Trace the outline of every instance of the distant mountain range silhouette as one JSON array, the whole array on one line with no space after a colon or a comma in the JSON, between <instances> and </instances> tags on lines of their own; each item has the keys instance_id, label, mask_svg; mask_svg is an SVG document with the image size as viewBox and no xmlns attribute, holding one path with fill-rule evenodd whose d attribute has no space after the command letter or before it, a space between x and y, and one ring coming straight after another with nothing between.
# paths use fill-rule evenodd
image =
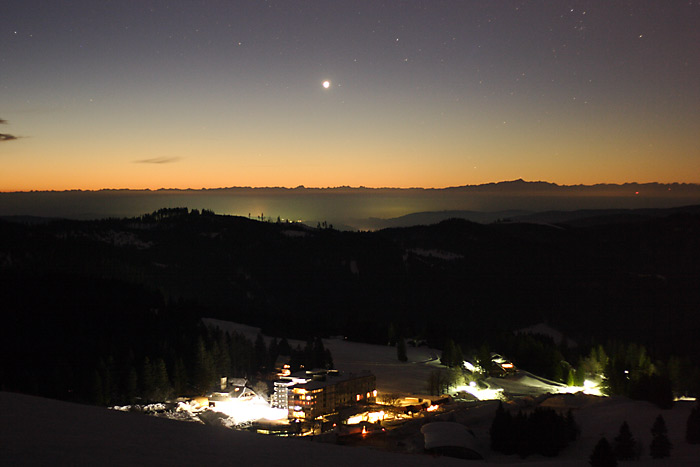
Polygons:
<instances>
[{"instance_id":1,"label":"distant mountain range silhouette","mask_svg":"<svg viewBox=\"0 0 700 467\"><path fill-rule=\"evenodd\" d=\"M700 204L700 185L683 183L636 183L581 185L559 185L551 182L518 180L443 188L375 188L342 186L325 188L241 187L206 189L116 190L110 189L94 191L41 191L0 193L0 216L15 215L80 219L135 216L164 207L185 207L212 210L217 213L256 218L301 220L309 224L326 221L339 228L367 230L401 225L433 223L452 216L484 223L553 211L563 212L606 209L618 210L667 208ZM568 217L568 214L548 214L555 217Z\"/></svg>"}]
</instances>

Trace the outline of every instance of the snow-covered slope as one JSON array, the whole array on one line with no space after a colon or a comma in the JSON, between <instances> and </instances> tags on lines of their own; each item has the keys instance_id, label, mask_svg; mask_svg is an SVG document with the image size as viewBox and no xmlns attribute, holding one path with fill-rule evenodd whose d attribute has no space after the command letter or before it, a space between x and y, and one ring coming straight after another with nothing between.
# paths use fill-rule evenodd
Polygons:
<instances>
[{"instance_id":1,"label":"snow-covered slope","mask_svg":"<svg viewBox=\"0 0 700 467\"><path fill-rule=\"evenodd\" d=\"M380 466L393 465L420 466L460 465L457 459L438 459L428 456L391 453L361 448L339 446L312 442L307 439L285 439L209 426L150 417L142 414L128 413L0 391L0 466L42 465L76 465L211 466L226 465L269 466L308 466L323 465L346 466Z\"/></svg>"},{"instance_id":2,"label":"snow-covered slope","mask_svg":"<svg viewBox=\"0 0 700 467\"><path fill-rule=\"evenodd\" d=\"M369 370L377 377L377 390L383 393L392 392L407 394L426 394L428 381L430 372L434 370L439 362L439 351L425 347L407 347L408 362L400 362L397 357L397 351L395 347L377 345L353 342L340 339L323 339L324 346L331 351L335 367L340 370L348 373ZM253 342L261 329L251 326L209 318L205 318L204 322L208 325L220 327L224 331L241 333ZM303 346L304 342L293 340L289 340L290 345L294 346L299 345ZM265 337L269 341L271 337Z\"/></svg>"},{"instance_id":3,"label":"snow-covered slope","mask_svg":"<svg viewBox=\"0 0 700 467\"><path fill-rule=\"evenodd\" d=\"M193 466L197 465L306 466L330 465L337 466L436 466L463 465L468 461L418 454L393 453L358 447L337 446L303 439L280 438L123 412L5 392L0 392L0 465L102 465ZM643 445L642 458L638 461L623 463L636 466L696 466L700 460L700 446L687 445L684 440L684 426L692 403L677 403L672 410L660 411L649 403L632 401L621 398L599 399L588 395L590 401L575 410L575 416L581 428L581 438L562 452L559 457L550 459L536 456L525 459L484 451L487 461L469 461L469 465L582 466L588 465L588 457L601 434L612 440L623 420L627 420L634 436ZM483 444L488 445L488 428L495 406L493 401L462 412L454 419L473 430ZM673 448L671 458L655 461L649 458L650 426L660 412L665 418ZM554 405L576 396L561 395L551 401Z\"/></svg>"}]
</instances>

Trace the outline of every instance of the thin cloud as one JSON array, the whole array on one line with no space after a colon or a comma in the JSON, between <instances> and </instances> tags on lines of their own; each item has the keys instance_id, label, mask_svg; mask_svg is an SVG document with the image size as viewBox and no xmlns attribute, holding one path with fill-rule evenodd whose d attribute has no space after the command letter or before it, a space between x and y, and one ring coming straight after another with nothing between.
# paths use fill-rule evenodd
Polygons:
<instances>
[{"instance_id":1,"label":"thin cloud","mask_svg":"<svg viewBox=\"0 0 700 467\"><path fill-rule=\"evenodd\" d=\"M0 133L0 142L10 141L13 140L17 140L18 138L17 136L9 134L6 134ZM0 119L0 124L7 124L8 122L4 119Z\"/></svg>"},{"instance_id":2,"label":"thin cloud","mask_svg":"<svg viewBox=\"0 0 700 467\"><path fill-rule=\"evenodd\" d=\"M135 163L152 164L165 164L177 162L182 159L179 157L157 157L155 158L143 159L134 161Z\"/></svg>"}]
</instances>

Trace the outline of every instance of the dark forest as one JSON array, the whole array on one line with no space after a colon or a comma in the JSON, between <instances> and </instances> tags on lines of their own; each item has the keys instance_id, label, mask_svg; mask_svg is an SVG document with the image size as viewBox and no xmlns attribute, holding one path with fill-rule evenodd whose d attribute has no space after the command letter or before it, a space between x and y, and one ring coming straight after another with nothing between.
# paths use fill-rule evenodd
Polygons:
<instances>
[{"instance_id":1,"label":"dark forest","mask_svg":"<svg viewBox=\"0 0 700 467\"><path fill-rule=\"evenodd\" d=\"M589 350L602 343L609 349L638 345L660 369L673 361L677 371L697 376L700 342L700 217L693 208L650 217L595 216L557 225L501 221L487 225L452 219L434 225L387 229L373 232L343 232L320 224L318 229L287 222L268 222L183 208L164 209L140 217L89 221L20 219L0 220L0 302L2 306L2 388L99 403L129 400L148 391L198 392L215 377L217 370L200 363L224 353L229 374L250 375L271 364L250 357L235 363L232 358L255 354L254 344L236 336L218 334L200 324L200 317L212 317L257 326L267 335L313 341L320 337L342 334L353 340L386 345L392 335L423 340L440 349L448 339L467 352L490 342L545 376L567 379L544 362L557 350L561 358L573 362L586 357ZM549 341L527 344L512 331L545 321L580 343L577 351L557 347Z\"/></svg>"}]
</instances>

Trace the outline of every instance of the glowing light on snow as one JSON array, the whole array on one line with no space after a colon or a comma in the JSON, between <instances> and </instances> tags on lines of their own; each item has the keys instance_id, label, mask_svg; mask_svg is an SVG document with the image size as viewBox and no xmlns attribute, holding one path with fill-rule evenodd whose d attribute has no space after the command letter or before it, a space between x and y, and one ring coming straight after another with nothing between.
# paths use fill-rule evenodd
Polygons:
<instances>
[{"instance_id":1,"label":"glowing light on snow","mask_svg":"<svg viewBox=\"0 0 700 467\"><path fill-rule=\"evenodd\" d=\"M494 389L482 389L478 387L476 383L472 381L468 386L460 386L455 389L459 392L466 392L471 394L479 400L496 400L503 399L504 397L502 388Z\"/></svg>"},{"instance_id":2,"label":"glowing light on snow","mask_svg":"<svg viewBox=\"0 0 700 467\"><path fill-rule=\"evenodd\" d=\"M604 396L598 383L589 380L585 380L583 386L572 386L561 388L558 393L575 393L582 392L585 394L589 395Z\"/></svg>"},{"instance_id":3,"label":"glowing light on snow","mask_svg":"<svg viewBox=\"0 0 700 467\"><path fill-rule=\"evenodd\" d=\"M227 401L216 402L215 406L212 410L223 413L231 418L235 424L240 424L262 419L271 420L279 420L286 419L288 414L287 410L281 409L271 408L266 401L258 397L250 400L238 400L234 399Z\"/></svg>"},{"instance_id":4,"label":"glowing light on snow","mask_svg":"<svg viewBox=\"0 0 700 467\"><path fill-rule=\"evenodd\" d=\"M367 421L371 423L375 423L383 420L385 416L385 412L383 410L378 412L368 412L363 414L359 414L348 418L347 420L347 424L357 424L363 421Z\"/></svg>"},{"instance_id":5,"label":"glowing light on snow","mask_svg":"<svg viewBox=\"0 0 700 467\"><path fill-rule=\"evenodd\" d=\"M347 420L347 424L356 424L360 423L363 419L363 415L354 415L356 416L349 417Z\"/></svg>"}]
</instances>

